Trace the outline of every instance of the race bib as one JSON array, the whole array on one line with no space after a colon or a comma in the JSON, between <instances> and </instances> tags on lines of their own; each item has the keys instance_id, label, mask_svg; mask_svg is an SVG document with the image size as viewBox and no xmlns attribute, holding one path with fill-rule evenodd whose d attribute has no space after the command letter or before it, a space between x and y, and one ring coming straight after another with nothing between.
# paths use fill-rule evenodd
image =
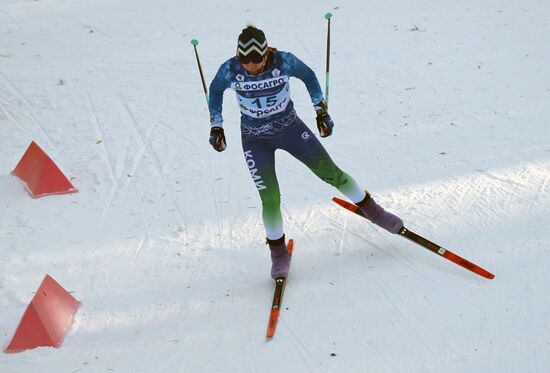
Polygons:
<instances>
[{"instance_id":1,"label":"race bib","mask_svg":"<svg viewBox=\"0 0 550 373\"><path fill-rule=\"evenodd\" d=\"M231 88L236 91L237 100L242 114L255 118L265 118L284 111L290 101L289 82L288 76L281 76L258 81L236 82L231 83Z\"/></svg>"}]
</instances>

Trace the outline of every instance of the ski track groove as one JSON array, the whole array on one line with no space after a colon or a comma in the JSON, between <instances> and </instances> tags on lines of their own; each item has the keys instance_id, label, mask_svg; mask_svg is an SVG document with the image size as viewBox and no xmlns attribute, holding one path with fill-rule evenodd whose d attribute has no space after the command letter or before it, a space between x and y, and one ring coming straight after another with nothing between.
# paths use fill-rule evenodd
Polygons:
<instances>
[{"instance_id":1,"label":"ski track groove","mask_svg":"<svg viewBox=\"0 0 550 373\"><path fill-rule=\"evenodd\" d=\"M190 303L189 300L198 298L196 297L197 289L201 287L193 286L198 282L203 280L208 271L205 270L209 265L212 260L210 256L203 264L198 272L199 276L193 277L191 281L181 281L193 290L187 291L187 294L181 299L180 304L185 305ZM175 335L179 335L188 336L186 329L189 324L193 319L193 317L206 307L204 304L199 303L191 310L186 314L182 320L178 320L177 329L170 329L171 334L173 331ZM184 367L188 360L189 354L184 354L184 360L183 364L178 371L185 371ZM177 360L178 364L181 364L181 354L173 355L173 360ZM160 369L162 366L157 369L158 372L165 372L168 370ZM164 365L168 365L169 361L163 360ZM163 349L167 348L166 344ZM187 340L183 343L186 344ZM193 339L190 336L189 339Z\"/></svg>"},{"instance_id":2,"label":"ski track groove","mask_svg":"<svg viewBox=\"0 0 550 373\"><path fill-rule=\"evenodd\" d=\"M394 243L389 240L387 235L392 234L385 231L380 228L376 228L376 233L393 251L386 250L382 249L383 248L375 243L371 244L376 247L380 250L384 252L389 256L408 267L414 271L416 271L415 265L413 261L409 257L405 255L401 255L400 251ZM401 243L407 242L403 240Z\"/></svg>"},{"instance_id":3,"label":"ski track groove","mask_svg":"<svg viewBox=\"0 0 550 373\"><path fill-rule=\"evenodd\" d=\"M151 213L147 224L147 228L136 250L131 263L132 268L134 266L143 248L149 244L151 235L151 229L156 216L158 216L161 202L166 194L167 187L165 177L162 171L162 166L157 156L154 152L150 145L150 138L155 129L155 125L151 125L145 135L144 135L140 129L134 114L128 105L119 97L116 98L119 105L127 115L128 120L123 121L128 129L133 132L139 139L141 148L138 153L140 154L134 158L132 168L129 174L134 175L145 158L146 154L151 153L155 170L161 182L162 188L159 192L155 207Z\"/></svg>"},{"instance_id":4,"label":"ski track groove","mask_svg":"<svg viewBox=\"0 0 550 373\"><path fill-rule=\"evenodd\" d=\"M122 101L121 97L117 97L119 104L122 105L130 120L131 126L126 126L131 128L138 136L141 142L142 149L140 150L142 153L142 158L148 149L152 155L155 163L156 170L162 178L163 175L160 161L150 146L150 138L155 129L155 125L151 125L145 135L141 132L134 114L127 103Z\"/></svg>"},{"instance_id":5,"label":"ski track groove","mask_svg":"<svg viewBox=\"0 0 550 373\"><path fill-rule=\"evenodd\" d=\"M4 85L10 88L21 100L27 107L27 112L30 118L34 123L41 133L46 140L48 144L52 149L57 149L53 144L53 142L36 117L40 118L40 115L34 110L32 105L25 95L23 93L7 75L0 71L0 75L4 81Z\"/></svg>"},{"instance_id":6,"label":"ski track groove","mask_svg":"<svg viewBox=\"0 0 550 373\"><path fill-rule=\"evenodd\" d=\"M157 372L162 373L169 372L168 368L170 362L175 361L179 368L178 372L179 371L184 372L186 371L185 367L188 362L190 354L186 353L181 354L172 354L170 359L167 361L163 360L156 370ZM183 346L189 345L189 341L193 341L193 335L189 335L183 332L191 320L198 312L204 308L204 306L199 304L179 323L175 334L184 336ZM182 352L188 350L182 348ZM183 363L181 360L183 354Z\"/></svg>"},{"instance_id":7,"label":"ski track groove","mask_svg":"<svg viewBox=\"0 0 550 373\"><path fill-rule=\"evenodd\" d=\"M137 134L141 142L141 147L136 153L131 161L131 167L125 172L133 177L138 169L141 165L144 159L147 150L147 146L145 140L148 140L148 137L144 139L141 133L134 127L126 126L134 129L134 133L138 133ZM126 181L124 190L122 196L123 198L126 194L131 181L129 177L127 181ZM127 157L129 154L128 150L129 146L126 147L126 152ZM149 131L148 135L152 134L154 127ZM158 175L162 178L162 173ZM157 168L157 172L159 171Z\"/></svg>"},{"instance_id":8,"label":"ski track groove","mask_svg":"<svg viewBox=\"0 0 550 373\"><path fill-rule=\"evenodd\" d=\"M296 40L299 42L303 49L306 53L309 58L309 61L316 61L317 59L311 52L308 47L306 43L304 42L300 36L296 36ZM314 67L313 65L312 67Z\"/></svg>"},{"instance_id":9,"label":"ski track groove","mask_svg":"<svg viewBox=\"0 0 550 373\"><path fill-rule=\"evenodd\" d=\"M284 324L285 328L289 335L291 343L295 346L294 350L298 352L298 355L303 362L308 371L313 373L317 371L311 367L316 365L315 362L316 360L308 350L305 344L300 339L296 334L292 328L286 323L283 317L280 317L279 323Z\"/></svg>"},{"instance_id":10,"label":"ski track groove","mask_svg":"<svg viewBox=\"0 0 550 373\"><path fill-rule=\"evenodd\" d=\"M120 42L107 33L96 27L85 23L80 21L76 19L73 19L74 22L89 30L93 30L94 33L98 33L104 36L113 41L118 42Z\"/></svg>"},{"instance_id":11,"label":"ski track groove","mask_svg":"<svg viewBox=\"0 0 550 373\"><path fill-rule=\"evenodd\" d=\"M153 213L155 214L151 214L151 218L149 220L145 234L143 234L136 250L135 251L134 256L131 262L131 267L133 267L134 266L137 259L143 248L144 247L149 244L150 238L150 233L154 218L157 214L157 212ZM158 200L156 206L156 210L154 211L158 211L158 206L159 206L162 199L162 195Z\"/></svg>"},{"instance_id":12,"label":"ski track groove","mask_svg":"<svg viewBox=\"0 0 550 373\"><path fill-rule=\"evenodd\" d=\"M386 250L380 245L369 240L363 235L356 233L351 230L347 230L348 234L356 237L368 245L373 247L387 256L395 260L395 261L416 272L413 262L404 256L397 256L391 251ZM375 230L377 233L389 246L397 251L396 247L385 237L385 234L391 234L389 233L381 232L380 229L376 227ZM330 221L339 228L343 230L343 224L336 219L324 214L323 212L318 213L323 216ZM365 219L363 218L357 217L360 219Z\"/></svg>"},{"instance_id":13,"label":"ski track groove","mask_svg":"<svg viewBox=\"0 0 550 373\"><path fill-rule=\"evenodd\" d=\"M113 184L117 184L117 177L114 171L115 168L106 146L105 144L108 140L106 137L104 132L101 127L99 118L98 113L95 107L94 102L88 90L86 93L90 107L93 113L95 121L93 121L98 131L101 136L103 150L107 159L108 166Z\"/></svg>"},{"instance_id":14,"label":"ski track groove","mask_svg":"<svg viewBox=\"0 0 550 373\"><path fill-rule=\"evenodd\" d=\"M152 351L157 358L151 359L153 362L155 367L154 370L156 372L163 372L166 370L161 370L159 365L161 364L158 357L161 356L166 356L166 353L170 346L169 345L169 341L163 338L162 342L157 342L155 345L155 349ZM166 364L166 360L165 360L161 362L165 364Z\"/></svg>"},{"instance_id":15,"label":"ski track groove","mask_svg":"<svg viewBox=\"0 0 550 373\"><path fill-rule=\"evenodd\" d=\"M351 306L350 297L348 288L346 284L345 278L343 275L341 266L338 266L337 270L338 280L339 278L340 297L343 298L346 312L346 315L349 315L351 317L346 317L346 322L350 333L355 336L354 340L359 341L363 339L362 333L358 333L358 329L356 325L354 325L355 320L358 319L356 313Z\"/></svg>"},{"instance_id":16,"label":"ski track groove","mask_svg":"<svg viewBox=\"0 0 550 373\"><path fill-rule=\"evenodd\" d=\"M23 29L21 26L20 22L6 10L4 6L0 6L0 7L5 15L13 22L18 29L18 31L23 31Z\"/></svg>"},{"instance_id":17,"label":"ski track groove","mask_svg":"<svg viewBox=\"0 0 550 373\"><path fill-rule=\"evenodd\" d=\"M145 150L149 152L153 159L156 170L162 182L162 193L170 195L171 204L172 204L180 220L180 223L185 226L186 218L185 220L177 201L177 199L174 192L168 192L168 188L166 180L166 168L169 167L167 162L164 166L151 145L150 138L156 127L151 124L149 131L144 135L140 130L135 116L128 104L119 99L130 118L135 131L140 138ZM162 121L161 124L166 125ZM170 128L174 130L172 127L166 126ZM185 138L185 140L190 141Z\"/></svg>"},{"instance_id":18,"label":"ski track groove","mask_svg":"<svg viewBox=\"0 0 550 373\"><path fill-rule=\"evenodd\" d=\"M529 189L527 188L529 187L524 184L518 182L507 177L501 177L497 176L490 172L483 169L482 173L488 177L493 179L497 181L502 185L509 184L526 189Z\"/></svg>"},{"instance_id":19,"label":"ski track groove","mask_svg":"<svg viewBox=\"0 0 550 373\"><path fill-rule=\"evenodd\" d=\"M537 201L533 198L526 197L518 193L516 189L507 188L509 184L521 186L526 192L532 191L529 187L510 180L504 181L498 178L493 177L493 181L496 186L503 190L504 194L516 197L519 199L523 200L529 204L530 207L536 205L541 208L547 208L545 205ZM518 177L526 174L529 179L537 178L527 169L522 172L518 170L519 174Z\"/></svg>"},{"instance_id":20,"label":"ski track groove","mask_svg":"<svg viewBox=\"0 0 550 373\"><path fill-rule=\"evenodd\" d=\"M216 245L221 248L223 244L223 218L221 215L221 211L217 196L216 195L216 186L214 182L213 189L213 195L214 207L216 211L216 215L217 219L216 218L218 234L216 235L218 236L217 241L218 241Z\"/></svg>"},{"instance_id":21,"label":"ski track groove","mask_svg":"<svg viewBox=\"0 0 550 373\"><path fill-rule=\"evenodd\" d=\"M319 218L319 216L314 209L310 208L306 214L305 219L305 220L299 228L299 233L296 238L297 241L300 240L303 235L307 235L307 233L313 224L316 223ZM288 216L292 216L285 206L284 210L286 215ZM295 216L294 221L296 221L296 217Z\"/></svg>"},{"instance_id":22,"label":"ski track groove","mask_svg":"<svg viewBox=\"0 0 550 373\"><path fill-rule=\"evenodd\" d=\"M10 104L9 100L2 95L0 95L0 101L1 107L0 109L4 109L5 110ZM0 118L2 118L1 115ZM1 111L0 114L2 113ZM0 92L1 94L1 90Z\"/></svg>"},{"instance_id":23,"label":"ski track groove","mask_svg":"<svg viewBox=\"0 0 550 373\"><path fill-rule=\"evenodd\" d=\"M227 208L231 213L231 204L232 198L229 197L231 197L231 193L232 175L234 174L234 170L233 165L231 165L230 170L230 171L227 182L226 195L227 204ZM228 226L229 231L228 234L230 238L230 243L234 243L233 242L236 237L234 229L233 230L234 224L229 223ZM231 215L233 216L241 216L240 211L236 211L237 212Z\"/></svg>"},{"instance_id":24,"label":"ski track groove","mask_svg":"<svg viewBox=\"0 0 550 373\"><path fill-rule=\"evenodd\" d=\"M430 347L421 336L411 325L408 321L406 317L401 310L395 303L388 295L384 287L382 286L377 278L371 275L370 276L371 278L388 302L392 308L396 310L399 315L401 319L401 323L405 325L408 330L419 340L424 347L443 368L445 365L439 358L437 355Z\"/></svg>"},{"instance_id":25,"label":"ski track groove","mask_svg":"<svg viewBox=\"0 0 550 373\"><path fill-rule=\"evenodd\" d=\"M189 354L184 354L183 359L183 364L181 361L181 355L177 354L165 354L162 356L171 356L168 358L164 358L161 360L154 360L154 372L166 372L170 371L168 368L171 362L177 359L178 365L181 364L184 366L186 364ZM164 342L155 352L155 356L161 356L160 352L168 350L170 346L169 343L175 343L167 338L173 338L177 335L172 336L164 337ZM180 338L178 333L176 333L178 336L176 340L175 344L180 344L182 338L183 340L182 345L185 346L192 337L185 334ZM192 310L185 320L197 312L196 310ZM177 330L179 331L182 327L180 325ZM174 331L172 329L168 331L171 333ZM184 326L188 323L184 321Z\"/></svg>"},{"instance_id":26,"label":"ski track groove","mask_svg":"<svg viewBox=\"0 0 550 373\"><path fill-rule=\"evenodd\" d=\"M196 143L195 143L188 139L188 137L180 131L173 126L161 120L158 123L174 132L174 133L178 135L178 137L185 141L188 145L192 147L196 147Z\"/></svg>"},{"instance_id":27,"label":"ski track groove","mask_svg":"<svg viewBox=\"0 0 550 373\"><path fill-rule=\"evenodd\" d=\"M173 191L169 194L171 199L177 215L180 219L181 224L186 227L186 220L178 204L178 199ZM172 131L178 135L178 137L185 141L190 147L195 147L195 143L191 141L182 133L172 126L168 124L163 121L159 121L158 123L168 129ZM164 175L166 174L166 168L169 167L167 162L164 166L160 167L161 162L151 148L151 152L153 152L155 158L159 169L161 169L161 174ZM166 183L165 177L163 177L164 186L165 190L168 190ZM188 238L188 233L185 234ZM187 228L185 228L186 233L187 232Z\"/></svg>"},{"instance_id":28,"label":"ski track groove","mask_svg":"<svg viewBox=\"0 0 550 373\"><path fill-rule=\"evenodd\" d=\"M419 191L411 186L407 186L405 190L405 195L414 195L415 193L419 193L419 196L414 199L417 201L433 201L433 195L430 188L423 188ZM410 217L418 217L414 221L419 221L423 217L426 219L433 219L429 212L425 212L420 210L414 210ZM433 206L433 203L426 202L430 207Z\"/></svg>"},{"instance_id":29,"label":"ski track groove","mask_svg":"<svg viewBox=\"0 0 550 373\"><path fill-rule=\"evenodd\" d=\"M183 354L183 362L180 354L177 355L172 355L175 360L177 356L177 364L175 364L179 366L179 372L186 372L186 366L188 365L189 357L192 355L188 354ZM194 336L194 334L192 334L188 336L188 340L192 340ZM165 370L161 370L163 371L159 371L159 373L164 373L167 371ZM186 340L185 344L188 344L187 340Z\"/></svg>"},{"instance_id":30,"label":"ski track groove","mask_svg":"<svg viewBox=\"0 0 550 373\"><path fill-rule=\"evenodd\" d=\"M337 252L339 255L342 254L344 246L345 240L346 242L346 237L348 221L348 216L345 216L344 218L344 222L342 228L342 234L340 238L340 244L339 242L338 252Z\"/></svg>"},{"instance_id":31,"label":"ski track groove","mask_svg":"<svg viewBox=\"0 0 550 373\"><path fill-rule=\"evenodd\" d=\"M86 91L86 95L91 109L94 116L93 122L102 140L101 145L105 155L112 185L106 205L103 208L103 210L98 227L101 232L107 213L111 207L115 197L117 190L119 186L119 179L115 173L115 168L108 150L106 144L107 141L109 141L106 137L104 132L101 127L99 117L92 97L89 91Z\"/></svg>"},{"instance_id":32,"label":"ski track groove","mask_svg":"<svg viewBox=\"0 0 550 373\"><path fill-rule=\"evenodd\" d=\"M145 137L139 130L135 117L127 104L117 97L117 102L120 108L127 113L129 120L123 120L123 122L129 130L133 132L139 138L141 148L138 152L138 155L133 158L131 170L121 170L121 174L117 176L114 171L114 165L105 144L108 140L105 136L100 124L99 117L92 98L91 94L87 91L88 100L94 114L95 121L94 122L103 140L103 148L107 159L111 177L113 180L113 186L107 204L103 211L101 219L99 224L100 230L104 223L107 214L112 205L116 192L119 188L119 180L125 173L133 175L142 163L147 150L148 139L154 131L155 127L151 126ZM147 226L146 232L142 235L129 266L134 267L139 256L144 248L149 244L151 228L156 216L158 216L160 203L165 195L164 190L166 190L164 176L162 173L158 158L153 153L153 159L156 170L162 180L163 190L159 194L154 209L151 213ZM124 279L120 283L127 284L131 272L128 272ZM126 193L130 180L127 181L122 198ZM127 122L131 122L129 126Z\"/></svg>"},{"instance_id":33,"label":"ski track groove","mask_svg":"<svg viewBox=\"0 0 550 373\"><path fill-rule=\"evenodd\" d=\"M28 131L11 112L9 108L8 108L6 104L2 109L3 109L3 111L6 115L7 118L12 120L21 131L27 133Z\"/></svg>"},{"instance_id":34,"label":"ski track groove","mask_svg":"<svg viewBox=\"0 0 550 373\"><path fill-rule=\"evenodd\" d=\"M438 207L435 213L431 216L432 221L440 221L440 216L444 210L444 206L451 206L448 203L449 199L451 199L459 189L464 191L464 186L471 184L466 180L458 182L459 179L452 183L453 187L451 188L437 205ZM461 195L459 192L459 197L464 195L467 192L463 192ZM449 189L444 189L447 190Z\"/></svg>"},{"instance_id":35,"label":"ski track groove","mask_svg":"<svg viewBox=\"0 0 550 373\"><path fill-rule=\"evenodd\" d=\"M251 343L245 343L246 347L247 360L249 364L249 368L251 373L257 373L261 371L262 370L257 368L254 359L254 354L251 348ZM246 329L243 329L246 340L253 340L250 335Z\"/></svg>"},{"instance_id":36,"label":"ski track groove","mask_svg":"<svg viewBox=\"0 0 550 373\"><path fill-rule=\"evenodd\" d=\"M129 120L124 120L126 127L136 135L139 140L141 147L132 161L132 166L130 170L126 172L133 176L144 160L148 151L152 154L153 162L156 171L162 182L162 193L166 193L166 183L162 168L160 161L150 146L150 140L149 140L155 129L155 125L151 125L145 135L141 132L134 115L129 106L120 99L120 97L116 97L120 106L126 113ZM125 184L129 185L130 181ZM127 186L124 193L126 193Z\"/></svg>"},{"instance_id":37,"label":"ski track groove","mask_svg":"<svg viewBox=\"0 0 550 373\"><path fill-rule=\"evenodd\" d=\"M414 312L414 308L408 306L407 304L399 294L399 293L394 290L387 282L381 279L381 280L389 291L393 294L394 298L398 300L417 320L419 325L425 325L424 321L419 315ZM420 294L421 292L422 291L417 292Z\"/></svg>"},{"instance_id":38,"label":"ski track groove","mask_svg":"<svg viewBox=\"0 0 550 373\"><path fill-rule=\"evenodd\" d=\"M537 201L541 195L545 195L547 194L546 190L547 188L549 176L545 176L539 187L537 191L536 197Z\"/></svg>"}]
</instances>

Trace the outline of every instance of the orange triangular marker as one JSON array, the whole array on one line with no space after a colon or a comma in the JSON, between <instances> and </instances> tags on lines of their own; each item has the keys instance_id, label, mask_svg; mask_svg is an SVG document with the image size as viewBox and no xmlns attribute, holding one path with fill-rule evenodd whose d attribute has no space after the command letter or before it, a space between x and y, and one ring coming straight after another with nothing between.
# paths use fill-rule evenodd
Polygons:
<instances>
[{"instance_id":1,"label":"orange triangular marker","mask_svg":"<svg viewBox=\"0 0 550 373\"><path fill-rule=\"evenodd\" d=\"M49 346L59 348L67 332L70 328L73 322L74 316L80 306L80 302L73 297L50 276L46 275L44 279L26 310L21 320L9 345L5 350L6 353L15 353L41 346Z\"/></svg>"},{"instance_id":2,"label":"orange triangular marker","mask_svg":"<svg viewBox=\"0 0 550 373\"><path fill-rule=\"evenodd\" d=\"M63 194L79 192L70 182L46 153L33 141L28 148L14 170L11 174L17 176L25 182L27 190L33 198L56 194Z\"/></svg>"}]
</instances>

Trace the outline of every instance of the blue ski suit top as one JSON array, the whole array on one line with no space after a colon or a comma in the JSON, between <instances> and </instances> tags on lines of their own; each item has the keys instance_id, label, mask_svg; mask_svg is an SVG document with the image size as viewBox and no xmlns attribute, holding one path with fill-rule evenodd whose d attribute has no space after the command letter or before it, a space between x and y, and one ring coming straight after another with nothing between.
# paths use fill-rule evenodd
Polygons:
<instances>
[{"instance_id":1,"label":"blue ski suit top","mask_svg":"<svg viewBox=\"0 0 550 373\"><path fill-rule=\"evenodd\" d=\"M249 75L235 56L222 64L210 86L209 107L211 118L211 125L221 127L223 122L222 114L223 92L228 88L234 89L241 112L241 137L244 157L249 171L262 200L262 215L267 237L272 240L280 239L284 235L282 214L280 207L280 191L275 168L275 150L280 149L286 151L307 166L322 180L334 186L355 203L365 198L365 191L353 179L336 165L315 135L296 114L290 97L289 78L296 77L304 82L314 105L324 99L319 83L313 71L291 53L272 50L271 60L260 75Z\"/></svg>"},{"instance_id":2,"label":"blue ski suit top","mask_svg":"<svg viewBox=\"0 0 550 373\"><path fill-rule=\"evenodd\" d=\"M262 126L268 123L279 120L293 112L293 103L290 97L289 77L296 77L304 82L310 95L313 104L318 103L324 99L320 85L313 71L304 63L290 52L283 52L272 49L273 58L271 65L259 75L250 75L239 62L237 57L231 58L221 65L210 86L209 101L210 121L212 127L222 127L223 121L222 113L223 97L223 92L228 88L235 90L237 99L241 112L241 123L250 127Z\"/></svg>"}]
</instances>

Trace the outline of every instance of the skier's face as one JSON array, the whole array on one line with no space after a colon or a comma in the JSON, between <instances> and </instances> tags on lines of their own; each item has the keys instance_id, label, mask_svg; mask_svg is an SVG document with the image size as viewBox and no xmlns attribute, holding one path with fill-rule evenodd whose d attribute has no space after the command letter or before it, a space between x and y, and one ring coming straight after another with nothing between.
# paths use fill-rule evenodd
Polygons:
<instances>
[{"instance_id":1,"label":"skier's face","mask_svg":"<svg viewBox=\"0 0 550 373\"><path fill-rule=\"evenodd\" d=\"M246 61L247 63L246 64L241 61L242 65L249 74L256 75L260 74L263 70L265 66L267 59L267 55L264 55L261 61L257 63L256 62L252 60Z\"/></svg>"}]
</instances>

